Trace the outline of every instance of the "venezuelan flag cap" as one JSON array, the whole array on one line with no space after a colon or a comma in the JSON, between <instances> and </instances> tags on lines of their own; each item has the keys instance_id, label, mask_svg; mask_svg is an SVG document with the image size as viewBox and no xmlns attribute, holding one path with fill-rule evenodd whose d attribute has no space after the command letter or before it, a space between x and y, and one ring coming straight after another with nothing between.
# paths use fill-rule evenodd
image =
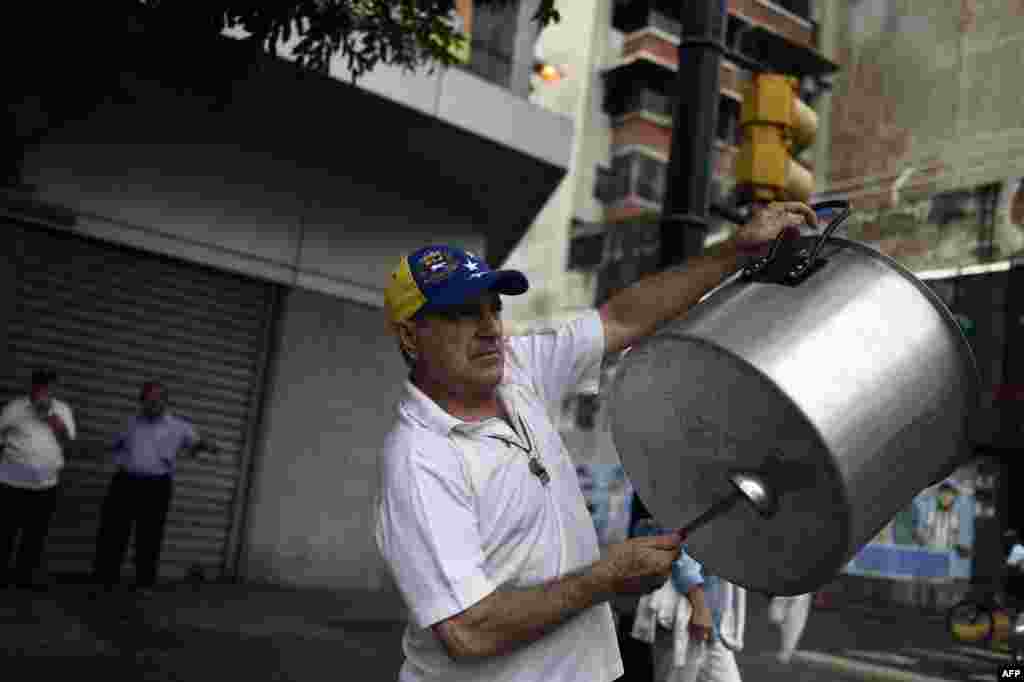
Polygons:
<instances>
[{"instance_id":1,"label":"venezuelan flag cap","mask_svg":"<svg viewBox=\"0 0 1024 682\"><path fill-rule=\"evenodd\" d=\"M528 281L524 274L515 270L493 270L473 253L449 245L429 245L403 257L392 273L384 296L389 321L395 323L408 320L418 313L441 309L446 306L464 303L488 291L493 291L506 295L519 295L528 291Z\"/></svg>"}]
</instances>

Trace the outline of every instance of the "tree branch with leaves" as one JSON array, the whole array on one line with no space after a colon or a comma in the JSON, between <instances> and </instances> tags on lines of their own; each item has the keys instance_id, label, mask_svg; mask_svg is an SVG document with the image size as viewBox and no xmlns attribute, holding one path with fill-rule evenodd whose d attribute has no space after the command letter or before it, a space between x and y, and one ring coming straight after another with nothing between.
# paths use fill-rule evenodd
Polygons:
<instances>
[{"instance_id":1,"label":"tree branch with leaves","mask_svg":"<svg viewBox=\"0 0 1024 682\"><path fill-rule=\"evenodd\" d=\"M4 17L13 30L3 45L10 68L4 83L7 101L0 140L0 184L19 186L26 151L69 122L87 117L104 101L135 97L122 83L122 73L136 71L151 53L163 55L159 69L166 86L195 93L220 89L234 78L233 68L245 70L245 50L239 52L238 64L209 63L198 45L218 41L227 31L261 52L290 59L303 70L327 74L334 59L343 59L353 81L380 65L398 66L406 70L433 69L457 64L457 51L468 40L455 25L456 0L105 0L97 3L68 3L57 9L46 3L22 2L10 6ZM530 0L538 3L533 18L541 30L561 18L553 0ZM516 0L472 0L475 8L505 9ZM123 40L110 40L107 36L121 32L127 30Z\"/></svg>"},{"instance_id":2,"label":"tree branch with leaves","mask_svg":"<svg viewBox=\"0 0 1024 682\"><path fill-rule=\"evenodd\" d=\"M412 70L423 67L450 66L457 61L452 51L468 39L457 30L452 18L456 9L456 0L217 0L198 2L191 0L137 0L142 9L185 29L189 26L220 32L225 30L238 31L268 54L279 55L286 46L297 64L305 69L326 73L333 57L344 58L352 78L356 79L380 64L396 65ZM540 0L533 18L541 29L561 19L554 0ZM506 8L514 0L475 0L474 5L479 7Z\"/></svg>"}]
</instances>

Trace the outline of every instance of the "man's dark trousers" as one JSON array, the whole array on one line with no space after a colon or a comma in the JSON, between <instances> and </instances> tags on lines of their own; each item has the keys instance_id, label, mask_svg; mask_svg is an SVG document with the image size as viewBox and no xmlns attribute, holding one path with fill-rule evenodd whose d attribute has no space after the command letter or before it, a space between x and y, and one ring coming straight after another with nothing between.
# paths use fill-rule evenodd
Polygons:
<instances>
[{"instance_id":1,"label":"man's dark trousers","mask_svg":"<svg viewBox=\"0 0 1024 682\"><path fill-rule=\"evenodd\" d=\"M102 507L94 569L96 580L102 585L111 588L120 582L120 570L134 525L136 582L138 587L149 588L156 584L159 561L168 511L173 489L173 479L170 475L160 476L142 476L119 470L114 476Z\"/></svg>"},{"instance_id":2,"label":"man's dark trousers","mask_svg":"<svg viewBox=\"0 0 1024 682\"><path fill-rule=\"evenodd\" d=\"M32 585L36 571L40 565L46 540L58 498L58 485L44 490L23 489L0 483L0 585L7 583L12 576L13 581L22 585ZM20 531L20 540L17 544L17 558L13 575L9 573L10 558Z\"/></svg>"}]
</instances>

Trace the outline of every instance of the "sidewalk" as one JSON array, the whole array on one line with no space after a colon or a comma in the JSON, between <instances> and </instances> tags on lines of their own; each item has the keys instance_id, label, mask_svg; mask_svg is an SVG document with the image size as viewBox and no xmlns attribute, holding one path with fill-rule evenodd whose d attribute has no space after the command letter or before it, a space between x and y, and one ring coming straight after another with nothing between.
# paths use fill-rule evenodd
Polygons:
<instances>
[{"instance_id":1,"label":"sidewalk","mask_svg":"<svg viewBox=\"0 0 1024 682\"><path fill-rule=\"evenodd\" d=\"M198 682L229 679L308 682L356 678L368 682L395 681L401 664L401 624L393 619L401 610L394 597L242 585L207 584L199 586L177 585L142 601L128 595L91 602L84 586L58 585L46 596L16 592L0 593L0 657L28 664L9 667L27 673L3 678L41 680L57 679L57 675L84 677L118 674L132 680ZM853 609L813 611L799 653L788 667L775 661L779 632L767 619L767 599L750 595L745 649L738 658L745 682L846 682L859 679L973 680L971 674L993 679L997 660L956 650L940 623L903 612L872 613ZM912 650L947 653L953 658L935 664ZM919 677L899 677L905 667ZM913 659L913 665L897 665L892 661ZM856 666L857 661L883 670ZM884 656L896 657L881 665Z\"/></svg>"},{"instance_id":2,"label":"sidewalk","mask_svg":"<svg viewBox=\"0 0 1024 682\"><path fill-rule=\"evenodd\" d=\"M822 680L831 671L858 679L921 682L953 681L988 682L995 679L1000 665L1009 662L1009 655L980 646L970 646L955 642L947 631L944 616L896 606L876 607L846 605L837 609L812 609L808 624L794 662L804 668L817 670ZM750 601L763 605L753 607L748 618L748 632L764 633L773 628L767 620L766 600L755 595ZM755 649L764 649L767 643L759 638L751 643ZM775 627L771 646L777 646L779 632Z\"/></svg>"},{"instance_id":3,"label":"sidewalk","mask_svg":"<svg viewBox=\"0 0 1024 682\"><path fill-rule=\"evenodd\" d=\"M368 682L396 680L401 663L401 623L379 618L380 613L395 614L397 605L375 603L366 596L257 586L209 584L197 588L187 585L174 586L144 600L125 594L92 601L85 586L60 584L45 595L9 591L0 595L0 657L25 663L12 669L30 671L32 679L47 680L70 675L91 679L96 676L119 674L118 679L194 682L233 680L315 682L355 677ZM30 679L6 675L4 679Z\"/></svg>"}]
</instances>

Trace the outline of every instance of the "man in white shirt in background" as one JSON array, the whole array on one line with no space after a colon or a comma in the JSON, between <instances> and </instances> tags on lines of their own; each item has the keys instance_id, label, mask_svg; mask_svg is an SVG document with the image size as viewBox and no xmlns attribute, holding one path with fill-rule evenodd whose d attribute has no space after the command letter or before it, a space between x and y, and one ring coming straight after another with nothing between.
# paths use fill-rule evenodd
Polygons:
<instances>
[{"instance_id":1,"label":"man in white shirt in background","mask_svg":"<svg viewBox=\"0 0 1024 682\"><path fill-rule=\"evenodd\" d=\"M784 597L774 597L770 603L770 620L780 628L780 647L777 657L781 663L790 663L802 637L808 620L813 600L814 592L800 595Z\"/></svg>"},{"instance_id":2,"label":"man in white shirt in background","mask_svg":"<svg viewBox=\"0 0 1024 682\"><path fill-rule=\"evenodd\" d=\"M37 578L50 525L56 506L60 473L64 466L64 452L75 436L75 424L71 408L51 395L58 376L53 370L39 369L33 372L29 395L11 401L0 414L0 585L15 584L22 588L45 589L46 584ZM13 575L10 570L12 554L16 554Z\"/></svg>"},{"instance_id":3,"label":"man in white shirt in background","mask_svg":"<svg viewBox=\"0 0 1024 682\"><path fill-rule=\"evenodd\" d=\"M1005 579L1005 591L1015 605L1024 606L1024 545L1021 544L1019 535L1015 529L1010 529L1004 534L1004 538L1010 546L1006 562L1007 572Z\"/></svg>"}]
</instances>

